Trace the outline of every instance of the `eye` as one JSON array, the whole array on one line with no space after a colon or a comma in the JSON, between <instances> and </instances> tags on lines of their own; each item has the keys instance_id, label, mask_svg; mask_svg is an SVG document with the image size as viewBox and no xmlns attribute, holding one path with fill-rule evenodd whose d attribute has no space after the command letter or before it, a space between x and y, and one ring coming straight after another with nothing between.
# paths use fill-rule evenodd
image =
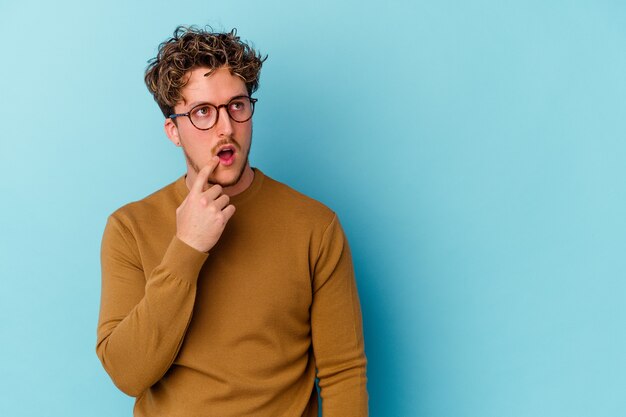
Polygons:
<instances>
[{"instance_id":1,"label":"eye","mask_svg":"<svg viewBox=\"0 0 626 417\"><path fill-rule=\"evenodd\" d=\"M192 116L198 118L207 118L212 116L214 112L214 110L211 106L207 105L203 105L197 107L192 110Z\"/></svg>"},{"instance_id":2,"label":"eye","mask_svg":"<svg viewBox=\"0 0 626 417\"><path fill-rule=\"evenodd\" d=\"M230 110L235 111L240 111L245 109L245 101L241 100L230 101L229 106Z\"/></svg>"}]
</instances>

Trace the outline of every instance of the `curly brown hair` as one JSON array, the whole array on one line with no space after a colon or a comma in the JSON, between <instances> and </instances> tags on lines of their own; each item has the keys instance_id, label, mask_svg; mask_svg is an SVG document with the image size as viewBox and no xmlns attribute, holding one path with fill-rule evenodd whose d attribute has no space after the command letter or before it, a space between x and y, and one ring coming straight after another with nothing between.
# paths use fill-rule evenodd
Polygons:
<instances>
[{"instance_id":1,"label":"curly brown hair","mask_svg":"<svg viewBox=\"0 0 626 417\"><path fill-rule=\"evenodd\" d=\"M242 78L250 95L258 89L261 66L267 57L262 57L260 53L239 39L236 29L224 33L212 32L212 28L202 29L192 26L178 26L173 33L173 37L160 44L157 56L148 61L148 66L145 73L145 83L166 118L174 112L174 106L183 99L181 91L188 81L187 73L198 67L207 67L212 70L222 67L228 67L232 73Z\"/></svg>"}]
</instances>

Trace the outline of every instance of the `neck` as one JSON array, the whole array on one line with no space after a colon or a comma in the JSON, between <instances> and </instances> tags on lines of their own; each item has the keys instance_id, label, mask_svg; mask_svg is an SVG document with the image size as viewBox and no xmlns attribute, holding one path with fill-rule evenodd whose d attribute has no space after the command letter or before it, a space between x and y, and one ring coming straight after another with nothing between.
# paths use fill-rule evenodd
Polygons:
<instances>
[{"instance_id":1,"label":"neck","mask_svg":"<svg viewBox=\"0 0 626 417\"><path fill-rule=\"evenodd\" d=\"M231 197L241 193L250 187L254 179L254 172L248 163L245 168L238 182L232 186L224 187L223 193Z\"/></svg>"}]
</instances>

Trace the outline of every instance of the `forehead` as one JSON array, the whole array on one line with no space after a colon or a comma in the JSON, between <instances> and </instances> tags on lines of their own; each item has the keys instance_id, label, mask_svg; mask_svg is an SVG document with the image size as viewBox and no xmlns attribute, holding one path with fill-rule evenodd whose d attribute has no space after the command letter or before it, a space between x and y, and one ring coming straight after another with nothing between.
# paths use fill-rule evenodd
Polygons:
<instances>
[{"instance_id":1,"label":"forehead","mask_svg":"<svg viewBox=\"0 0 626 417\"><path fill-rule=\"evenodd\" d=\"M199 67L190 71L187 83L183 88L181 92L183 98L182 103L183 105L201 102L209 102L215 104L219 104L227 102L233 97L240 95L247 95L247 91L244 80L237 75L232 74L229 68L223 67L212 70L206 67Z\"/></svg>"}]
</instances>

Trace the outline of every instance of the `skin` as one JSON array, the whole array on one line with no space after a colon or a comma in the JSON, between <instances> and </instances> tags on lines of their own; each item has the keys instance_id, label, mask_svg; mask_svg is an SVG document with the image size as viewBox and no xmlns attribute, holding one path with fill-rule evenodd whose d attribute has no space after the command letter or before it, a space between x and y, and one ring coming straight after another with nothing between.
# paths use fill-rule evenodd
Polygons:
<instances>
[{"instance_id":1,"label":"skin","mask_svg":"<svg viewBox=\"0 0 626 417\"><path fill-rule=\"evenodd\" d=\"M204 166L196 176L188 195L176 211L177 237L190 246L201 252L209 252L219 240L227 223L235 212L235 207L229 203L229 196L223 193L223 187L217 184L207 188L207 180L219 164L219 159L215 157L209 161L208 165Z\"/></svg>"},{"instance_id":2,"label":"skin","mask_svg":"<svg viewBox=\"0 0 626 417\"><path fill-rule=\"evenodd\" d=\"M186 185L191 192L176 211L177 221L177 237L190 246L202 252L208 252L218 241L228 221L235 212L235 207L229 203L229 197L241 193L250 186L255 176L248 161L252 132L252 120L240 124L231 120L225 108L221 108L217 124L209 130L203 131L196 129L187 117L179 117L176 124L169 118L165 120L164 128L168 137L175 145L183 148L187 165ZM198 104L207 103L218 105L229 102L232 97L248 94L244 81L224 67L212 71L204 66L189 72L187 83L181 92L183 100L174 107L175 113L185 113ZM231 143L235 149L235 159L232 165L224 166L216 156L220 146Z\"/></svg>"}]
</instances>

